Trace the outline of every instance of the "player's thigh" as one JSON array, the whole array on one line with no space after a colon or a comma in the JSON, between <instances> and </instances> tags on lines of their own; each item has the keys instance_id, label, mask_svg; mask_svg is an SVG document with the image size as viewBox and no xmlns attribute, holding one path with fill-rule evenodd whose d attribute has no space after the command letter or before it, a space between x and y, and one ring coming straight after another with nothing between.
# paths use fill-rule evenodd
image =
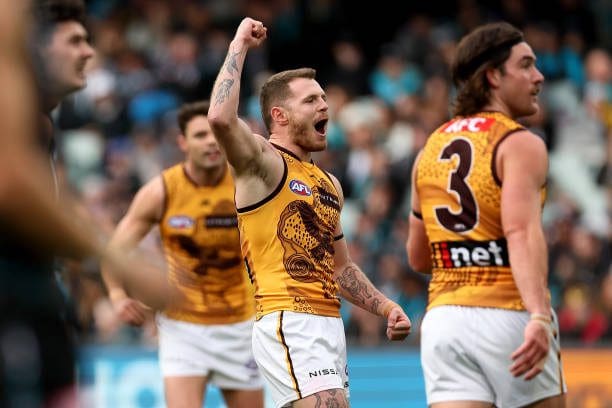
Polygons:
<instances>
[{"instance_id":1,"label":"player's thigh","mask_svg":"<svg viewBox=\"0 0 612 408\"><path fill-rule=\"evenodd\" d=\"M264 408L264 398L263 389L253 390L234 390L224 389L222 392L225 401L228 408L240 408L244 407L255 408Z\"/></svg>"},{"instance_id":2,"label":"player's thigh","mask_svg":"<svg viewBox=\"0 0 612 408\"><path fill-rule=\"evenodd\" d=\"M164 386L165 398L168 408L201 408L203 404L207 381L207 378L203 376L172 376L168 377L164 377Z\"/></svg>"},{"instance_id":3,"label":"player's thigh","mask_svg":"<svg viewBox=\"0 0 612 408\"><path fill-rule=\"evenodd\" d=\"M348 408L349 406L345 390L343 389L330 389L326 390L323 390L304 398L293 402L292 405L293 408L312 408L325 407Z\"/></svg>"}]
</instances>

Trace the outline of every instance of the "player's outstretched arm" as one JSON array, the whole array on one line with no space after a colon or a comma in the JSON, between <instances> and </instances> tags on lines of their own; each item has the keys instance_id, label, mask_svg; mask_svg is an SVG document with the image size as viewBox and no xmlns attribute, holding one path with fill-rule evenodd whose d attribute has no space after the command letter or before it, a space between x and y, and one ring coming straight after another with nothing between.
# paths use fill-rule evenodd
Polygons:
<instances>
[{"instance_id":1,"label":"player's outstretched arm","mask_svg":"<svg viewBox=\"0 0 612 408\"><path fill-rule=\"evenodd\" d=\"M208 119L214 134L219 143L225 151L228 160L238 175L250 170L261 161L263 138L254 136L248 125L238 118L238 110L240 87L240 82L246 55L250 48L259 46L266 38L267 30L261 22L248 18L244 18L238 27L234 37L230 44L226 59L219 72L212 91L210 107L208 113Z\"/></svg>"}]
</instances>

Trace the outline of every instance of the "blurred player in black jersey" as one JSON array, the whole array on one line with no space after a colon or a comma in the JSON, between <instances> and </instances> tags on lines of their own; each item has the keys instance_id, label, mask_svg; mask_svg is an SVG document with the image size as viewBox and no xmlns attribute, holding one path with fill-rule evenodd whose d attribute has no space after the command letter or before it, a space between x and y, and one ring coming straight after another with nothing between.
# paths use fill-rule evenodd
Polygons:
<instances>
[{"instance_id":1,"label":"blurred player in black jersey","mask_svg":"<svg viewBox=\"0 0 612 408\"><path fill-rule=\"evenodd\" d=\"M85 10L81 0L40 0L36 2L0 0L0 140L0 290L0 407L69 407L77 405L75 386L75 352L72 336L65 319L65 301L58 287L53 268L55 256L67 256L79 259L90 257L101 258L113 264L127 287L139 289L132 294L154 307L162 307L166 299L165 286L162 273L156 274L144 264L149 271L146 289L142 291L142 277L132 280L142 269L128 266L136 260L110 253L90 222L82 220L66 198L59 200L53 160L53 129L50 113L64 97L85 85L85 65L93 55L84 23ZM133 286L130 282L140 282L140 286Z\"/></svg>"}]
</instances>

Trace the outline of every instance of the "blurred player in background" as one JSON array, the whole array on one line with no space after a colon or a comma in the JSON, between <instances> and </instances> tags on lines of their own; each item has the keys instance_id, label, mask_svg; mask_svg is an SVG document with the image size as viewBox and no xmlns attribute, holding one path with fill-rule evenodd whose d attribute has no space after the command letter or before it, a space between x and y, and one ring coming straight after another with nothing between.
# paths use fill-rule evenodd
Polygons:
<instances>
[{"instance_id":1,"label":"blurred player in background","mask_svg":"<svg viewBox=\"0 0 612 408\"><path fill-rule=\"evenodd\" d=\"M563 407L566 389L562 373L557 319L551 307L547 283L547 252L541 221L547 171L547 153L544 141L516 122L517 118L532 115L538 111L538 95L544 78L535 65L535 55L519 30L505 22L481 26L463 38L459 45L452 67L453 80L458 90L453 119L440 127L431 135L414 165L412 177L412 210L407 248L409 261L414 270L431 271L428 310L422 324L421 352L429 407Z\"/></svg>"},{"instance_id":2,"label":"blurred player in background","mask_svg":"<svg viewBox=\"0 0 612 408\"><path fill-rule=\"evenodd\" d=\"M201 407L208 381L220 388L229 408L249 407L263 408L262 380L252 355L251 338L255 308L253 294L241 253L234 200L234 185L227 162L214 137L207 119L208 101L183 105L177 115L181 133L178 138L179 146L185 154L185 161L166 170L140 189L123 219L119 223L111 241L111 246L125 249L134 248L155 226L159 226L165 254L169 262L169 280L183 293L186 300L183 304L165 310L157 316L159 339L159 358L164 381L166 400L169 407ZM121 319L131 324L140 325L144 322L148 311L141 303L129 297L121 286L104 270L111 300ZM184 270L178 270L172 265L185 265Z\"/></svg>"},{"instance_id":3,"label":"blurred player in background","mask_svg":"<svg viewBox=\"0 0 612 408\"><path fill-rule=\"evenodd\" d=\"M266 38L266 29L261 22L245 17L238 27L213 89L209 119L214 133L226 153L236 181L236 203L243 250L255 286L257 306L256 321L253 333L253 351L277 406L312 407L348 407L348 375L344 327L339 314L340 304L338 293L356 305L387 319L387 336L393 340L403 340L410 332L410 322L402 309L377 290L358 267L350 259L340 223L340 214L343 203L342 189L336 178L317 167L311 160L311 152L326 149L326 127L329 117L325 93L315 79L315 71L307 68L281 72L269 78L262 88L261 103L265 123L271 134L269 140L255 134L237 117L241 73L248 50L261 44Z\"/></svg>"},{"instance_id":4,"label":"blurred player in background","mask_svg":"<svg viewBox=\"0 0 612 408\"><path fill-rule=\"evenodd\" d=\"M108 250L94 225L80 217L68 196L59 201L52 161L52 124L48 115L51 110L64 96L84 86L83 66L92 54L83 24L83 4L77 1L43 1L37 2L0 0L0 144L0 241L0 407L69 407L77 405L75 383L75 354L73 336L65 318L65 303L56 281L53 264L56 256L66 256L78 259L94 257L112 264L119 280L138 297L155 307L164 307L169 295L159 269L145 260L126 257ZM142 285L142 275L148 276L148 281ZM37 76L32 75L35 65Z\"/></svg>"}]
</instances>

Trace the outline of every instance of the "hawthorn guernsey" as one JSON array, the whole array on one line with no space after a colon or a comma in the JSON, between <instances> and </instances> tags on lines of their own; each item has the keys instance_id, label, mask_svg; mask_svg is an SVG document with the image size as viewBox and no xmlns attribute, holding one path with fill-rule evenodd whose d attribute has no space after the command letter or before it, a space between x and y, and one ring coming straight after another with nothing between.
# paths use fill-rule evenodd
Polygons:
<instances>
[{"instance_id":1,"label":"hawthorn guernsey","mask_svg":"<svg viewBox=\"0 0 612 408\"><path fill-rule=\"evenodd\" d=\"M519 310L525 309L510 269L508 250L501 225L500 202L501 183L493 165L498 145L505 137L523 129L520 124L499 113L491 112L482 112L469 118L457 118L446 123L433 133L424 149L417 168L416 186L421 202L421 209L432 251L433 276L429 288L429 309L438 305L453 304L457 305L491 307Z\"/></svg>"}]
</instances>

